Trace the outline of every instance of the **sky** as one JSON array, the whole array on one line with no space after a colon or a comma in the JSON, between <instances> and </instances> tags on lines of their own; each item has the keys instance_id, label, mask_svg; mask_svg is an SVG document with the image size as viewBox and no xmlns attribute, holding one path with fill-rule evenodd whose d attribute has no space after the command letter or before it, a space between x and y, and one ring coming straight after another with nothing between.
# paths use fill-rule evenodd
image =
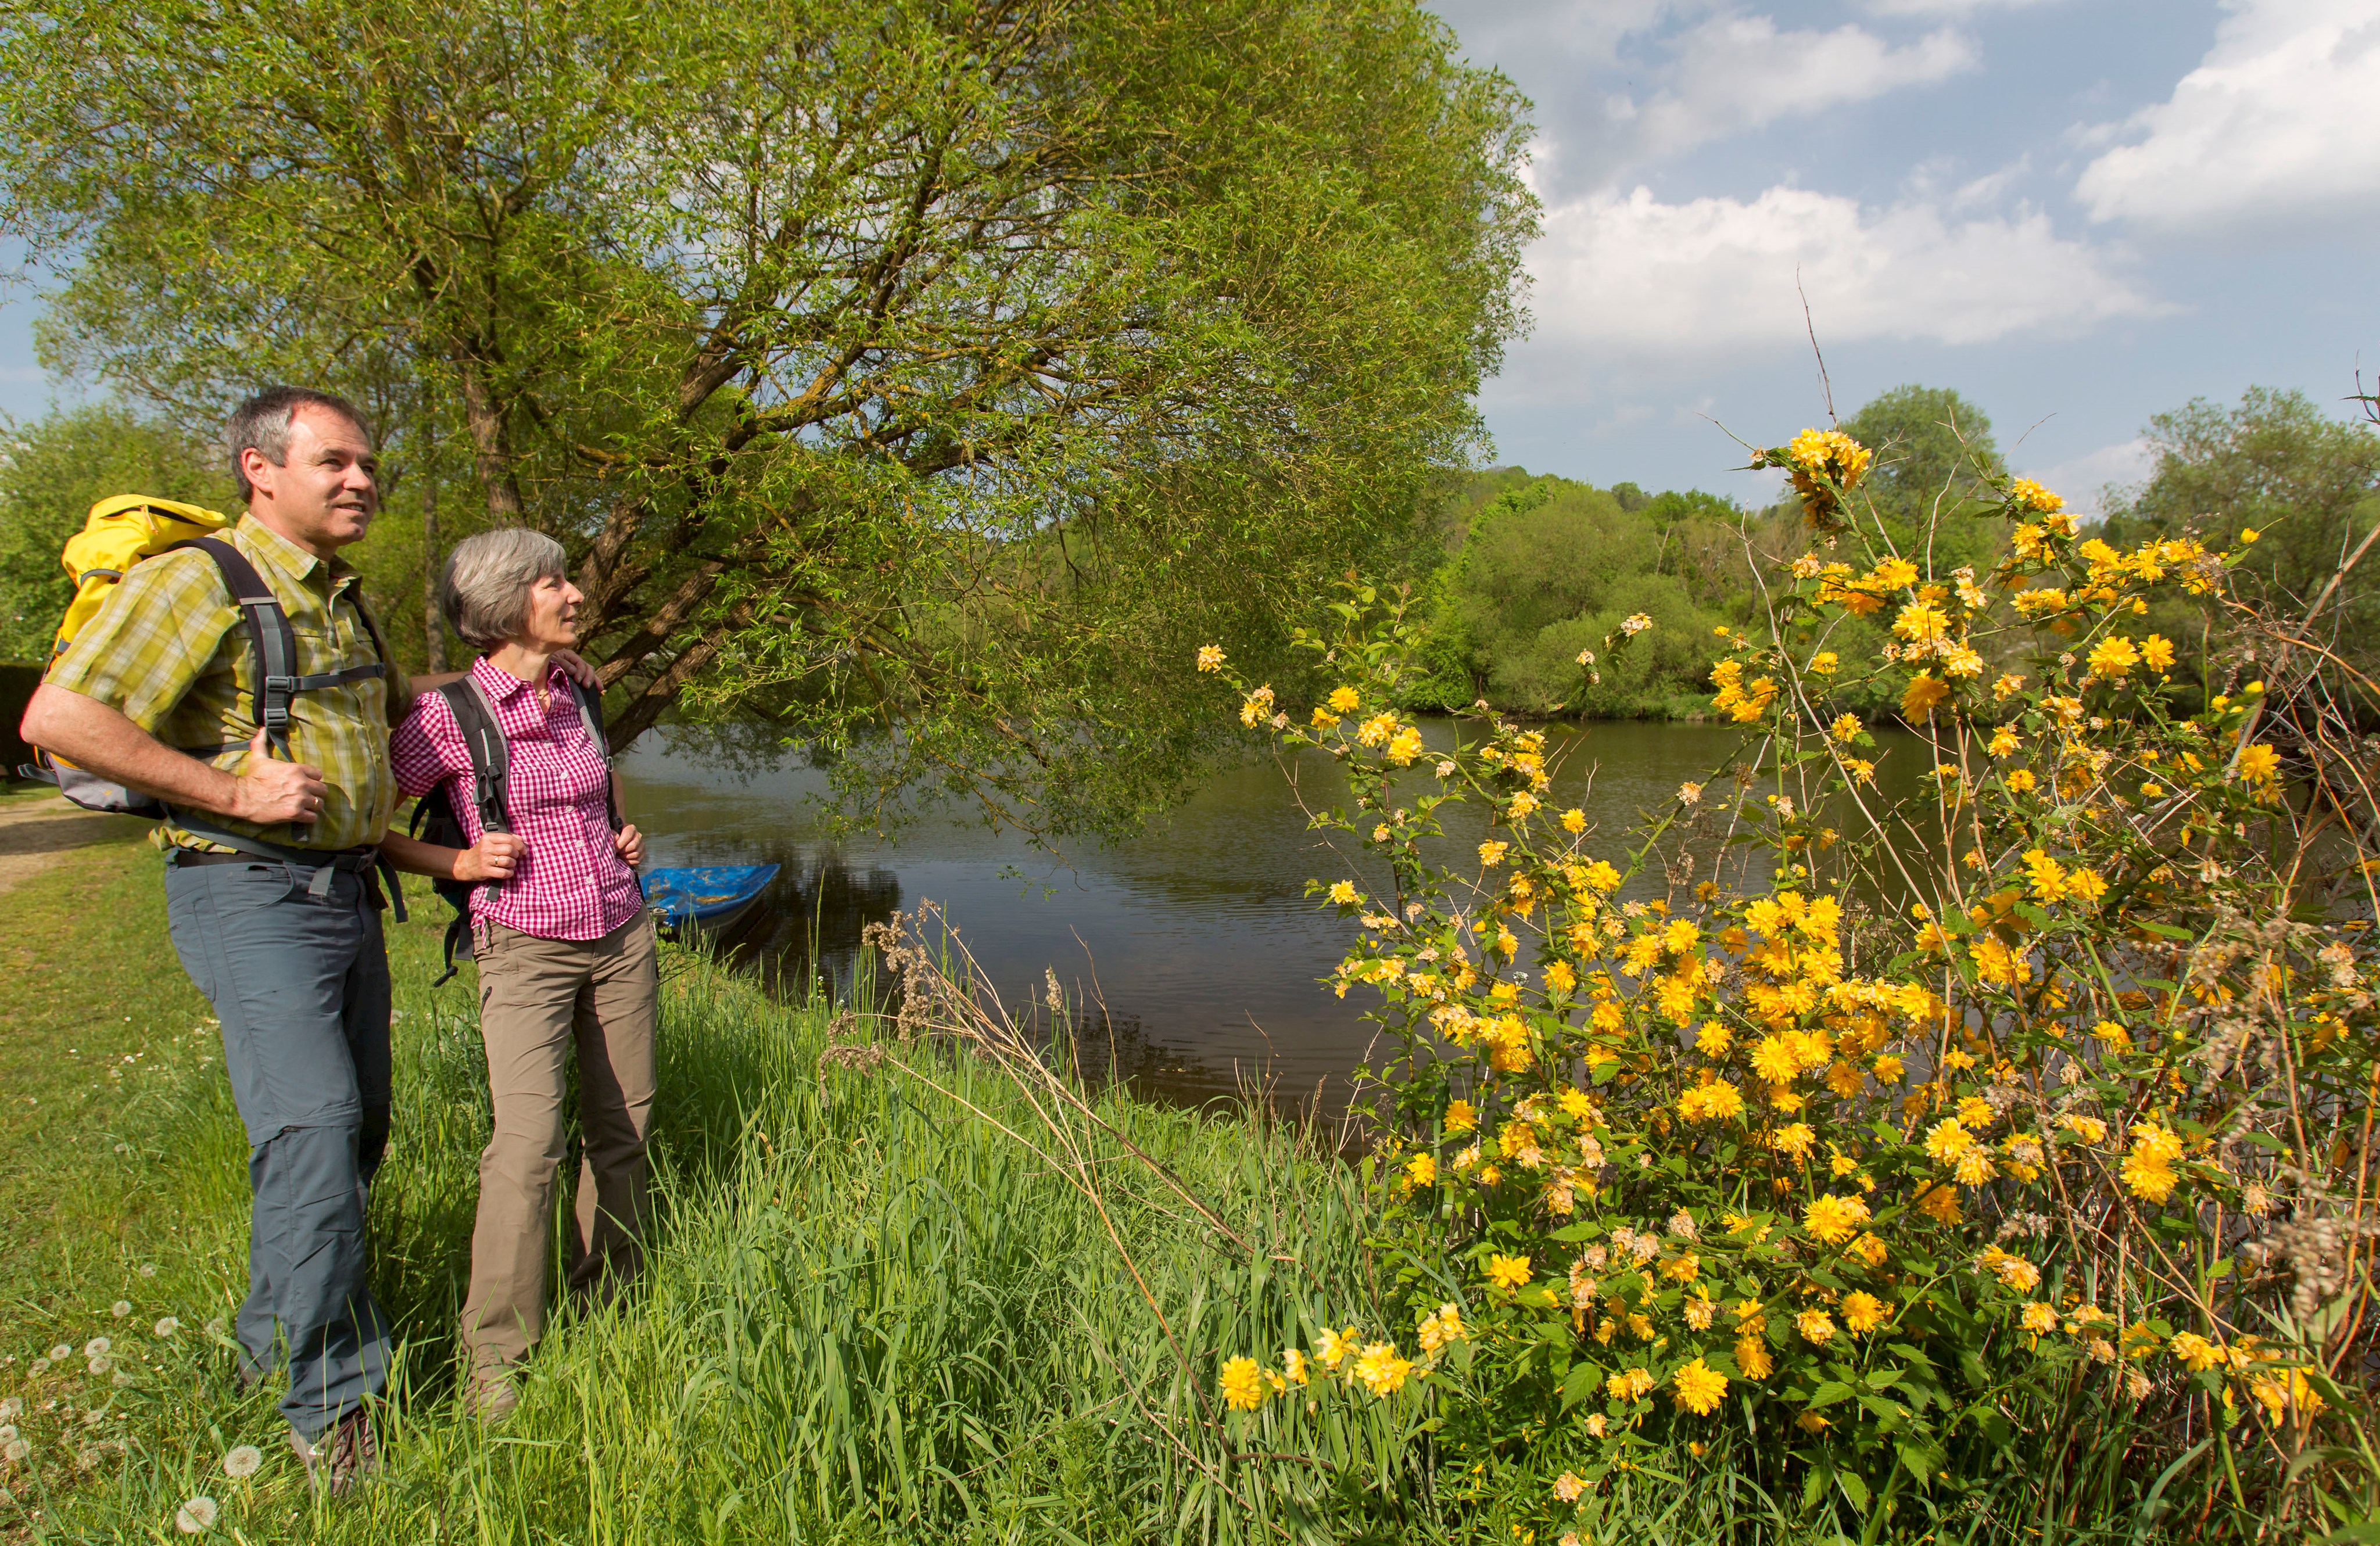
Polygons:
<instances>
[{"instance_id":1,"label":"sky","mask_svg":"<svg viewBox=\"0 0 2380 1546\"><path fill-rule=\"evenodd\" d=\"M1810 335L1815 332L1840 414L1904 381L1955 388L1985 411L2010 464L2091 510L2103 486L2142 475L2146 421L2199 396L2230 403L2252 384L2299 389L2344 415L2358 370L2380 362L2380 0L1486 0L1439 4L1470 60L1503 70L1536 104L1531 180L1543 204L1543 235L1527 254L1533 328L1480 395L1497 462L1579 478L1767 498L1776 475L1742 473L1742 441L1775 444L1828 414ZM29 417L77 389L44 377L32 354L36 293L0 294L0 412Z\"/></svg>"},{"instance_id":2,"label":"sky","mask_svg":"<svg viewBox=\"0 0 2380 1546\"><path fill-rule=\"evenodd\" d=\"M1585 479L1765 496L1776 475L1742 474L1742 441L1774 445L1828 413L1809 334L1814 329L1840 415L1904 381L1954 388L1985 412L2011 465L2093 509L2103 486L2141 477L2146 421L2199 396L2232 403L2252 384L2301 389L2336 412L2380 356L2380 0L1447 0L1437 6L1474 63L1501 68L1536 104L1531 180L1543 204L1543 235L1527 254L1534 327L1481 396L1498 462Z\"/></svg>"}]
</instances>

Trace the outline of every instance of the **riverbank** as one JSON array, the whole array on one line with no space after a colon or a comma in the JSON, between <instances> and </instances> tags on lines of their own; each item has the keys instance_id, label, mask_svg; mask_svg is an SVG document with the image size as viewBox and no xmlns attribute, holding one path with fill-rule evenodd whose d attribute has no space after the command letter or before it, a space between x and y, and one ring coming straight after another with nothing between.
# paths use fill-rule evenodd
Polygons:
<instances>
[{"instance_id":1,"label":"riverbank","mask_svg":"<svg viewBox=\"0 0 2380 1546\"><path fill-rule=\"evenodd\" d=\"M453 1329L488 1117L469 976L432 992L440 919L426 896L411 925L392 930L398 1101L393 1152L374 1193L375 1291L408 1337L390 1422L388 1480L352 1504L321 1510L283 1443L272 1390L241 1393L212 1323L230 1314L244 1286L245 1153L206 1008L172 960L153 853L127 827L0 897L0 948L14 984L0 1045L0 1199L11 1241L0 1276L0 1393L31 1454L0 1470L0 1540L106 1540L168 1538L186 1498L212 1497L223 1540L711 1541L804 1539L1241 1539L1295 1494L1349 1524L1411 1506L1404 1447L1353 1434L1330 1467L1232 1459L1212 1397L1215 1349L1286 1345L1298 1323L1371 1319L1350 1176L1305 1160L1278 1129L1115 1100L1099 1108L1117 1136L1050 1137L995 1069L916 1045L844 1046L825 1007L786 1008L686 952L667 957L656 1163L662 1202L654 1262L644 1291L600 1316L565 1317L539 1352L516 1419L492 1433L460 1414L452 1387ZM1225 1240L1122 1158L1125 1140L1168 1165L1251 1249ZM253 1478L226 1478L223 1455L248 1443L265 1456ZM105 1336L112 1368L91 1373L82 1347ZM63 1343L74 1355L37 1373L35 1359Z\"/></svg>"}]
</instances>

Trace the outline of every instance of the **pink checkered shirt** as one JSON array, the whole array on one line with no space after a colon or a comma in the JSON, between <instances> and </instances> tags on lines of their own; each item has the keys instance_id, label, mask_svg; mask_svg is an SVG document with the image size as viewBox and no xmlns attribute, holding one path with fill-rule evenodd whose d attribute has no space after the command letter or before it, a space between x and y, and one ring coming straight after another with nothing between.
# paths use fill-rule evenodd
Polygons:
<instances>
[{"instance_id":1,"label":"pink checkered shirt","mask_svg":"<svg viewBox=\"0 0 2380 1546\"><path fill-rule=\"evenodd\" d=\"M644 901L635 873L616 852L605 805L608 767L601 749L591 743L561 667L550 670L546 707L541 710L530 684L490 664L483 657L469 673L491 702L508 744L507 815L527 852L511 881L473 890L473 917L546 939L598 939L634 918ZM477 843L482 829L473 802L469 755L453 711L437 693L423 693L393 735L392 760L401 793L419 797L443 782L469 842Z\"/></svg>"}]
</instances>

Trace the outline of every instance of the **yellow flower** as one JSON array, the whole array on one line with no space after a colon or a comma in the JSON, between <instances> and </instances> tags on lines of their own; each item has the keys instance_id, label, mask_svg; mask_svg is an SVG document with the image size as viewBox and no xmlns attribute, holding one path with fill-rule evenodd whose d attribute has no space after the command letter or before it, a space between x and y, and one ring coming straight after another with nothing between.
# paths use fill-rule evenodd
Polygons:
<instances>
[{"instance_id":1,"label":"yellow flower","mask_svg":"<svg viewBox=\"0 0 2380 1546\"><path fill-rule=\"evenodd\" d=\"M1239 1357L1229 1359L1223 1364L1220 1376L1220 1387L1228 1405L1235 1410L1251 1411L1262 1406L1269 1392L1257 1363L1252 1358Z\"/></svg>"},{"instance_id":2,"label":"yellow flower","mask_svg":"<svg viewBox=\"0 0 2380 1546\"><path fill-rule=\"evenodd\" d=\"M1949 686L1944 682L1922 672L1912 678L1900 702L1903 718L1912 720L1930 719L1934 708L1949 696Z\"/></svg>"},{"instance_id":3,"label":"yellow flower","mask_svg":"<svg viewBox=\"0 0 2380 1546\"><path fill-rule=\"evenodd\" d=\"M2168 1345L2168 1351L2194 1372L2207 1371L2224 1360L2222 1351L2207 1339L2196 1333L2183 1332L2176 1335Z\"/></svg>"},{"instance_id":4,"label":"yellow flower","mask_svg":"<svg viewBox=\"0 0 2380 1546\"><path fill-rule=\"evenodd\" d=\"M1267 685L1261 686L1245 699L1240 714L1241 724L1252 728L1271 715L1274 696L1271 689Z\"/></svg>"},{"instance_id":5,"label":"yellow flower","mask_svg":"<svg viewBox=\"0 0 2380 1546\"><path fill-rule=\"evenodd\" d=\"M2164 1204L2180 1178L2172 1165L2181 1154L2181 1141L2176 1134L2154 1123L2140 1123L2131 1129L2131 1147L2120 1174L2124 1184L2137 1196L2152 1203Z\"/></svg>"},{"instance_id":6,"label":"yellow flower","mask_svg":"<svg viewBox=\"0 0 2380 1546\"><path fill-rule=\"evenodd\" d=\"M1697 1358L1675 1372L1671 1384L1678 1404L1698 1416L1707 1415L1716 1408L1724 1397L1728 1383L1727 1377L1709 1368L1702 1359Z\"/></svg>"},{"instance_id":7,"label":"yellow flower","mask_svg":"<svg viewBox=\"0 0 2380 1546\"><path fill-rule=\"evenodd\" d=\"M1360 706L1360 696L1356 690L1348 686L1342 685L1331 691L1327 700L1330 708L1335 712L1343 715L1352 712Z\"/></svg>"},{"instance_id":8,"label":"yellow flower","mask_svg":"<svg viewBox=\"0 0 2380 1546\"><path fill-rule=\"evenodd\" d=\"M2139 650L2129 639L2119 635L2109 635L2099 642L2089 653L2086 660L2091 670L2101 677L2121 681L2140 659Z\"/></svg>"},{"instance_id":9,"label":"yellow flower","mask_svg":"<svg viewBox=\"0 0 2380 1546\"><path fill-rule=\"evenodd\" d=\"M1524 791L1514 795L1511 803L1508 813L1509 819L1517 822L1526 817L1537 809L1540 803L1534 794Z\"/></svg>"},{"instance_id":10,"label":"yellow flower","mask_svg":"<svg viewBox=\"0 0 2380 1546\"><path fill-rule=\"evenodd\" d=\"M1917 1201L1918 1209L1928 1216L1942 1224L1961 1223L1961 1215L1959 1195L1954 1186L1943 1184L1929 1188Z\"/></svg>"},{"instance_id":11,"label":"yellow flower","mask_svg":"<svg viewBox=\"0 0 2380 1546\"><path fill-rule=\"evenodd\" d=\"M1485 1274L1493 1286L1510 1291L1524 1286L1531 1278L1531 1259L1526 1256L1509 1256L1490 1254Z\"/></svg>"},{"instance_id":12,"label":"yellow flower","mask_svg":"<svg viewBox=\"0 0 2380 1546\"><path fill-rule=\"evenodd\" d=\"M2063 1125L2084 1143L2096 1144L2105 1141L2108 1129L2105 1120L2085 1115L2069 1112L2061 1119Z\"/></svg>"},{"instance_id":13,"label":"yellow flower","mask_svg":"<svg viewBox=\"0 0 2380 1546\"><path fill-rule=\"evenodd\" d=\"M2147 635L2141 647L2142 659L2152 669L2163 672L2171 670L2175 658L2175 650L2172 642L2153 633Z\"/></svg>"},{"instance_id":14,"label":"yellow flower","mask_svg":"<svg viewBox=\"0 0 2380 1546\"><path fill-rule=\"evenodd\" d=\"M1479 861L1483 866L1492 867L1500 864L1509 849L1509 842L1491 839L1479 844L1477 853Z\"/></svg>"},{"instance_id":15,"label":"yellow flower","mask_svg":"<svg viewBox=\"0 0 2380 1546\"><path fill-rule=\"evenodd\" d=\"M1880 1269L1888 1259L1888 1249L1881 1238L1871 1232L1862 1235L1852 1241L1849 1249L1851 1254L1863 1262L1872 1270Z\"/></svg>"},{"instance_id":16,"label":"yellow flower","mask_svg":"<svg viewBox=\"0 0 2380 1546\"><path fill-rule=\"evenodd\" d=\"M1815 1140L1815 1134L1807 1124L1796 1122L1776 1131L1769 1140L1769 1147L1797 1161L1807 1159Z\"/></svg>"},{"instance_id":17,"label":"yellow flower","mask_svg":"<svg viewBox=\"0 0 2380 1546\"><path fill-rule=\"evenodd\" d=\"M1718 1020L1708 1020L1697 1030L1696 1047L1705 1056L1715 1058L1724 1056L1730 1047L1731 1038L1729 1029Z\"/></svg>"},{"instance_id":18,"label":"yellow flower","mask_svg":"<svg viewBox=\"0 0 2380 1546\"><path fill-rule=\"evenodd\" d=\"M1946 1118L1930 1129L1924 1147L1929 1157L1940 1164L1952 1164L1974 1147L1975 1141L1973 1134L1956 1119Z\"/></svg>"},{"instance_id":19,"label":"yellow flower","mask_svg":"<svg viewBox=\"0 0 2380 1546\"><path fill-rule=\"evenodd\" d=\"M1406 1183L1408 1190L1416 1190L1430 1187L1436 1181L1437 1163L1435 1155L1426 1151L1414 1155L1406 1166Z\"/></svg>"},{"instance_id":20,"label":"yellow flower","mask_svg":"<svg viewBox=\"0 0 2380 1546\"><path fill-rule=\"evenodd\" d=\"M1883 1323L1887 1317L1887 1307L1881 1299L1864 1291L1856 1291L1845 1297L1841 1303L1845 1328L1854 1335L1865 1335Z\"/></svg>"},{"instance_id":21,"label":"yellow flower","mask_svg":"<svg viewBox=\"0 0 2380 1546\"><path fill-rule=\"evenodd\" d=\"M1325 1326L1319 1335L1318 1351L1327 1368L1336 1371L1346 1358L1354 1352L1357 1335L1356 1328L1350 1326L1342 1332Z\"/></svg>"},{"instance_id":22,"label":"yellow flower","mask_svg":"<svg viewBox=\"0 0 2380 1546\"><path fill-rule=\"evenodd\" d=\"M1573 808L1562 814L1560 820L1561 824L1566 830L1574 834L1583 832L1587 821L1582 809Z\"/></svg>"},{"instance_id":23,"label":"yellow flower","mask_svg":"<svg viewBox=\"0 0 2380 1546\"><path fill-rule=\"evenodd\" d=\"M1330 888L1327 897L1331 903L1343 906L1358 904L1362 899L1353 883L1342 879Z\"/></svg>"},{"instance_id":24,"label":"yellow flower","mask_svg":"<svg viewBox=\"0 0 2380 1546\"><path fill-rule=\"evenodd\" d=\"M2278 766L2278 755L2273 747L2259 743L2247 747L2239 755L2238 770L2245 779L2259 782L2268 780L2276 776Z\"/></svg>"},{"instance_id":25,"label":"yellow flower","mask_svg":"<svg viewBox=\"0 0 2380 1546\"><path fill-rule=\"evenodd\" d=\"M1808 669L1812 673L1824 676L1833 674L1839 668L1839 657L1835 651L1821 651L1815 655L1810 662Z\"/></svg>"},{"instance_id":26,"label":"yellow flower","mask_svg":"<svg viewBox=\"0 0 2380 1546\"><path fill-rule=\"evenodd\" d=\"M1220 670L1225 659L1225 654L1220 646L1210 644L1198 648L1196 658L1196 669L1202 672L1212 672Z\"/></svg>"},{"instance_id":27,"label":"yellow flower","mask_svg":"<svg viewBox=\"0 0 2380 1546\"><path fill-rule=\"evenodd\" d=\"M1450 1103L1444 1117L1444 1128L1451 1134L1458 1134L1472 1130L1478 1124L1475 1110L1468 1101L1458 1098Z\"/></svg>"},{"instance_id":28,"label":"yellow flower","mask_svg":"<svg viewBox=\"0 0 2380 1546\"><path fill-rule=\"evenodd\" d=\"M1392 764L1401 767L1409 766L1421 755L1424 748L1418 727L1408 725L1398 730L1386 747L1386 755Z\"/></svg>"},{"instance_id":29,"label":"yellow flower","mask_svg":"<svg viewBox=\"0 0 2380 1546\"><path fill-rule=\"evenodd\" d=\"M2030 791L2037 786L2034 774L2028 769L2019 768L2010 771L2004 775L2004 785L2012 794L2022 794Z\"/></svg>"},{"instance_id":30,"label":"yellow flower","mask_svg":"<svg viewBox=\"0 0 2380 1546\"><path fill-rule=\"evenodd\" d=\"M2034 479L2019 477L2011 482L2008 496L2010 502L2023 510L2045 514L2058 512L2063 509L2062 497L2051 491Z\"/></svg>"},{"instance_id":31,"label":"yellow flower","mask_svg":"<svg viewBox=\"0 0 2380 1546\"><path fill-rule=\"evenodd\" d=\"M1774 1364L1763 1338L1756 1335L1740 1336L1736 1344L1734 1355L1738 1371L1745 1380L1753 1382L1763 1381L1774 1371Z\"/></svg>"},{"instance_id":32,"label":"yellow flower","mask_svg":"<svg viewBox=\"0 0 2380 1546\"><path fill-rule=\"evenodd\" d=\"M1795 1319L1795 1329L1803 1338L1816 1346L1824 1346L1833 1338L1836 1328L1829 1315L1822 1310L1814 1307L1799 1313Z\"/></svg>"},{"instance_id":33,"label":"yellow flower","mask_svg":"<svg viewBox=\"0 0 2380 1546\"><path fill-rule=\"evenodd\" d=\"M1859 734L1864 727L1861 720L1854 715L1845 713L1838 716L1829 726L1828 733L1836 742L1848 743Z\"/></svg>"},{"instance_id":34,"label":"yellow flower","mask_svg":"<svg viewBox=\"0 0 2380 1546\"><path fill-rule=\"evenodd\" d=\"M1355 1377L1374 1396L1384 1398L1401 1389L1407 1380L1413 1367L1410 1361L1399 1356L1392 1346L1385 1342L1372 1344L1364 1348L1355 1364Z\"/></svg>"},{"instance_id":35,"label":"yellow flower","mask_svg":"<svg viewBox=\"0 0 2380 1546\"><path fill-rule=\"evenodd\" d=\"M1740 1090L1727 1081L1715 1081L1688 1090L1679 1097L1678 1105L1680 1116L1690 1122L1729 1118L1741 1115L1744 1105Z\"/></svg>"},{"instance_id":36,"label":"yellow flower","mask_svg":"<svg viewBox=\"0 0 2380 1546\"><path fill-rule=\"evenodd\" d=\"M1804 1211L1803 1226L1812 1237L1828 1245L1839 1245L1849 1239L1870 1216L1868 1205L1861 1198L1827 1195L1817 1199Z\"/></svg>"},{"instance_id":37,"label":"yellow flower","mask_svg":"<svg viewBox=\"0 0 2380 1546\"><path fill-rule=\"evenodd\" d=\"M1619 872L1606 861L1597 861L1586 870L1585 883L1597 891L1607 894L1619 888L1622 879Z\"/></svg>"}]
</instances>

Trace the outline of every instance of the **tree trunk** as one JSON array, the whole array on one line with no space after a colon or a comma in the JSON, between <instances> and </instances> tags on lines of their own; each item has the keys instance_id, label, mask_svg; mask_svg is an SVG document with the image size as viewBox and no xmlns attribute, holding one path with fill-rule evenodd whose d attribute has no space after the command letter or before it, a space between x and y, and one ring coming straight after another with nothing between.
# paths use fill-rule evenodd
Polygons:
<instances>
[{"instance_id":1,"label":"tree trunk","mask_svg":"<svg viewBox=\"0 0 2380 1546\"><path fill-rule=\"evenodd\" d=\"M485 495L488 513L496 525L518 524L523 511L523 502L513 467L509 441L502 410L492 395L478 359L467 356L458 361L467 422L474 444L476 469Z\"/></svg>"},{"instance_id":2,"label":"tree trunk","mask_svg":"<svg viewBox=\"0 0 2380 1546\"><path fill-rule=\"evenodd\" d=\"M424 480L422 526L424 571L423 635L426 673L443 673L446 669L443 622L438 596L443 569L437 522L437 483L434 477Z\"/></svg>"}]
</instances>

